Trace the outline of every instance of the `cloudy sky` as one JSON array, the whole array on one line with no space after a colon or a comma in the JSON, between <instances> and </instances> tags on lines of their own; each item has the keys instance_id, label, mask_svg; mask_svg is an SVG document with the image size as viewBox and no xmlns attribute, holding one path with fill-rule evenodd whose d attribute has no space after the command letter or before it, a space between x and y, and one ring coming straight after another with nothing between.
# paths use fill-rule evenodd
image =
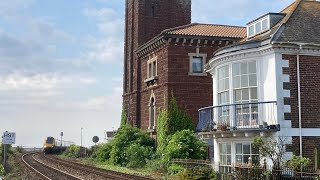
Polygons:
<instances>
[{"instance_id":1,"label":"cloudy sky","mask_svg":"<svg viewBox=\"0 0 320 180\"><path fill-rule=\"evenodd\" d=\"M73 141L79 144L81 127L83 127L83 145L92 145L91 138L97 134L102 140L104 131L119 127L121 107L122 83L122 75L124 20L124 0L0 0L0 132L13 131L17 133L16 144L26 146L40 146L46 136L59 137L60 132L64 131L64 139ZM278 12L294 0L230 0L226 1L216 0L193 0L192 9L192 22L238 25L244 25L249 21L268 12Z\"/></svg>"}]
</instances>

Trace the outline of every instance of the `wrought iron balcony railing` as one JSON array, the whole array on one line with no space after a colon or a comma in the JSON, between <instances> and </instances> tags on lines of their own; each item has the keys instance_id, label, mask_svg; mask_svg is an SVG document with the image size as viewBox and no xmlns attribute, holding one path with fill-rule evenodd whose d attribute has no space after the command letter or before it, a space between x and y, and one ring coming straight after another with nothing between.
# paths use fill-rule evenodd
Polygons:
<instances>
[{"instance_id":1,"label":"wrought iron balcony railing","mask_svg":"<svg viewBox=\"0 0 320 180\"><path fill-rule=\"evenodd\" d=\"M209 132L219 130L225 131L228 130L251 129L276 129L280 128L278 124L276 116L277 108L277 101L269 101L267 102L257 102L234 104L230 104L218 106L207 107L199 110L199 121L196 129L198 133L199 132Z\"/></svg>"}]
</instances>

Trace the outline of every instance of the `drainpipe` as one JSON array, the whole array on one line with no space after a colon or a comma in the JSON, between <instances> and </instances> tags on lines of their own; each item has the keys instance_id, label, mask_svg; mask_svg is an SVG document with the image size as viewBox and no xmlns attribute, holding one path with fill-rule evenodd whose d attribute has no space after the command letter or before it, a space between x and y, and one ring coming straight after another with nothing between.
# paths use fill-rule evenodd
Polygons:
<instances>
[{"instance_id":1,"label":"drainpipe","mask_svg":"<svg viewBox=\"0 0 320 180\"><path fill-rule=\"evenodd\" d=\"M302 138L302 125L301 108L301 94L300 77L300 53L302 50L302 46L304 45L308 45L318 47L320 47L320 44L307 43L291 42L280 42L274 41L276 42L272 42L272 44L278 44L280 47L282 44L286 44L290 45L290 44L299 46L299 49L297 53L297 67L296 65L297 71L297 76L298 94L298 112L299 118L298 116L299 126L299 140L300 152L300 156L301 158L303 154Z\"/></svg>"},{"instance_id":2,"label":"drainpipe","mask_svg":"<svg viewBox=\"0 0 320 180\"><path fill-rule=\"evenodd\" d=\"M299 50L297 54L297 76L298 92L298 101L299 117L299 134L300 150L300 157L302 157L302 148L303 150L302 145L302 127L301 118L302 120L301 115L301 96L300 79L300 53L302 49L302 44L299 44Z\"/></svg>"}]
</instances>

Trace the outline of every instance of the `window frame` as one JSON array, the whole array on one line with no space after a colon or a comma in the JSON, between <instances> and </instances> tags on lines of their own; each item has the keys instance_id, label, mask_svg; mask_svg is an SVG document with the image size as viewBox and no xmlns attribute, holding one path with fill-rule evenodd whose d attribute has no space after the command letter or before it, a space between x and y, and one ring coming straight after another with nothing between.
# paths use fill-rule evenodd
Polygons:
<instances>
[{"instance_id":1,"label":"window frame","mask_svg":"<svg viewBox=\"0 0 320 180\"><path fill-rule=\"evenodd\" d=\"M261 33L262 33L270 29L270 16L268 15L266 16L261 18L256 21L253 22L247 25L247 37L249 38ZM267 21L267 28L265 29L263 29L263 23L266 19ZM261 31L257 32L257 27L256 27L260 22L260 30ZM253 34L250 34L250 31L249 31L252 26L253 28Z\"/></svg>"},{"instance_id":2,"label":"window frame","mask_svg":"<svg viewBox=\"0 0 320 180\"><path fill-rule=\"evenodd\" d=\"M149 109L149 121L148 130L151 130L152 131L156 129L156 99L154 94L152 93L150 97L148 105ZM152 102L153 99L153 104L151 104ZM153 111L153 115L152 113ZM153 120L152 118L153 116Z\"/></svg>"},{"instance_id":3,"label":"window frame","mask_svg":"<svg viewBox=\"0 0 320 180\"><path fill-rule=\"evenodd\" d=\"M245 164L249 163L249 159L248 158L248 162L244 162L244 156L250 156L252 161L252 164L254 164L254 161L253 156L255 156L259 157L260 160L260 155L259 153L255 154L253 151L253 147L251 142L235 142L234 145L234 153L235 163L238 164ZM248 153L244 153L244 145L249 145L250 147L250 152ZM241 148L242 152L241 153L237 153L237 145L240 145L241 143ZM241 161L242 162L238 162L237 157L238 156L242 156Z\"/></svg>"},{"instance_id":4,"label":"window frame","mask_svg":"<svg viewBox=\"0 0 320 180\"><path fill-rule=\"evenodd\" d=\"M153 55L151 56L150 56L148 61L147 62L147 79L153 79L157 77L158 76L157 63L157 56Z\"/></svg>"},{"instance_id":5,"label":"window frame","mask_svg":"<svg viewBox=\"0 0 320 180\"><path fill-rule=\"evenodd\" d=\"M231 166L232 164L232 143L230 142L224 142L222 143L218 143L219 151L219 157L221 165L226 166ZM225 145L226 147L226 153L223 153L222 150L223 147L221 146ZM226 162L223 162L222 157L224 156L226 160ZM230 158L230 164L228 164L228 155ZM228 153L228 145L230 148L230 153Z\"/></svg>"},{"instance_id":6,"label":"window frame","mask_svg":"<svg viewBox=\"0 0 320 180\"><path fill-rule=\"evenodd\" d=\"M201 53L188 53L189 59L189 71L188 75L193 76L207 76L207 74L204 70L203 68L206 63L207 54ZM193 69L193 62L194 58L202 58L201 72L194 72Z\"/></svg>"}]
</instances>

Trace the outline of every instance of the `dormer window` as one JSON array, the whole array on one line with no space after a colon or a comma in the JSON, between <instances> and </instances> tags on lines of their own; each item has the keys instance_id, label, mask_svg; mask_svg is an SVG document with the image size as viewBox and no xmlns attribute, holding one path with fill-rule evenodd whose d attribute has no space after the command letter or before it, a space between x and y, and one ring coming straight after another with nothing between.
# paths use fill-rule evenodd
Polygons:
<instances>
[{"instance_id":1,"label":"dormer window","mask_svg":"<svg viewBox=\"0 0 320 180\"><path fill-rule=\"evenodd\" d=\"M285 15L286 14L276 13L270 13L268 14L263 16L257 19L252 21L247 24L247 37L249 38L266 31L268 30L278 23Z\"/></svg>"}]
</instances>

